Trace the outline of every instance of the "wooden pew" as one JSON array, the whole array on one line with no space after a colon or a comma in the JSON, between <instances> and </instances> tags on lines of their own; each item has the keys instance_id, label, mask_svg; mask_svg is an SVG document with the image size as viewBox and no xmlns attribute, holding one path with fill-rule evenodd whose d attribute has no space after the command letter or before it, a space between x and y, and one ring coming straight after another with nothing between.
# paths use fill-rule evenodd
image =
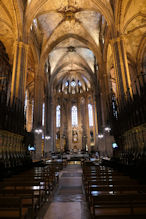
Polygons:
<instances>
[{"instance_id":1,"label":"wooden pew","mask_svg":"<svg viewBox=\"0 0 146 219\"><path fill-rule=\"evenodd\" d=\"M135 217L140 218L145 216L146 218L146 195L135 194L125 195L119 195L115 194L117 195L96 195L98 196L93 195L92 198L91 211L94 219L95 218L118 218L120 217L124 219L124 217L133 216L133 218Z\"/></svg>"},{"instance_id":2,"label":"wooden pew","mask_svg":"<svg viewBox=\"0 0 146 219\"><path fill-rule=\"evenodd\" d=\"M120 177L122 178L107 179L94 177L95 178L91 177L89 177L85 180L87 181L84 181L84 186L86 194L89 194L90 186L93 185L97 187L98 186L109 186L124 185L130 186L131 185L140 185L137 182L137 181L125 178Z\"/></svg>"},{"instance_id":3,"label":"wooden pew","mask_svg":"<svg viewBox=\"0 0 146 219\"><path fill-rule=\"evenodd\" d=\"M34 174L33 172L29 172L29 174L23 174L12 177L8 179L1 183L0 184L0 188L4 186L5 184L5 186L10 184L12 185L19 184L21 185L29 183L35 186L39 182L41 187L43 184L45 189L46 195L50 194L50 193L53 189L56 184L55 181L55 176L51 177L53 176L47 173L41 173L33 175Z\"/></svg>"},{"instance_id":4,"label":"wooden pew","mask_svg":"<svg viewBox=\"0 0 146 219\"><path fill-rule=\"evenodd\" d=\"M28 209L25 207L23 207L22 199L19 197L10 197L8 196L4 197L0 196L0 218L4 219L5 218L17 218L21 219L25 218L26 214L27 216Z\"/></svg>"},{"instance_id":5,"label":"wooden pew","mask_svg":"<svg viewBox=\"0 0 146 219\"><path fill-rule=\"evenodd\" d=\"M89 203L91 213L93 218L112 219L124 219L128 218L133 219L146 218L146 186L139 185L139 183L135 180L134 180L127 176L125 176L110 168L104 168L99 166L89 165L83 165L83 182L84 184L86 197Z\"/></svg>"},{"instance_id":6,"label":"wooden pew","mask_svg":"<svg viewBox=\"0 0 146 219\"><path fill-rule=\"evenodd\" d=\"M29 189L24 189L18 188L20 189L15 189L1 190L0 192L0 196L3 197L8 197L6 196L12 197L16 197L21 198L23 206L27 208L29 208L29 212L31 212L31 218L33 218L37 215L37 211L40 207L40 197L37 192L37 191Z\"/></svg>"},{"instance_id":7,"label":"wooden pew","mask_svg":"<svg viewBox=\"0 0 146 219\"><path fill-rule=\"evenodd\" d=\"M88 193L86 193L86 197L89 203L90 203L91 199L92 201L92 196L100 195L105 194L109 195L114 194L120 195L123 194L129 194L127 195L134 194L146 194L146 186L140 185L130 185L132 186L126 185L95 185L95 183L92 184L91 183L88 191Z\"/></svg>"},{"instance_id":8,"label":"wooden pew","mask_svg":"<svg viewBox=\"0 0 146 219\"><path fill-rule=\"evenodd\" d=\"M50 193L54 188L59 179L59 175L58 172L62 169L63 165L58 163L56 167L55 165L56 165L55 161L53 164L45 166L46 167L36 167L32 169L26 171L22 173L17 174L0 182L0 199L4 198L8 196L12 199L14 196L21 201L22 206L23 204L23 208L26 207L26 209L31 208L33 209L33 215L31 215L31 219L35 214L36 216L36 209L41 206L43 202L47 200L47 198Z\"/></svg>"},{"instance_id":9,"label":"wooden pew","mask_svg":"<svg viewBox=\"0 0 146 219\"><path fill-rule=\"evenodd\" d=\"M35 198L37 198L39 201L39 206L38 204L39 208L45 199L46 192L45 189L46 189L44 185L40 185L40 182L25 182L19 181L21 182L15 181L17 182L7 182L3 183L3 186L0 190L0 194L8 194L11 192L9 191L14 191L14 193L18 193L19 190L23 191L26 192L24 191L29 191L33 194L34 192Z\"/></svg>"}]
</instances>

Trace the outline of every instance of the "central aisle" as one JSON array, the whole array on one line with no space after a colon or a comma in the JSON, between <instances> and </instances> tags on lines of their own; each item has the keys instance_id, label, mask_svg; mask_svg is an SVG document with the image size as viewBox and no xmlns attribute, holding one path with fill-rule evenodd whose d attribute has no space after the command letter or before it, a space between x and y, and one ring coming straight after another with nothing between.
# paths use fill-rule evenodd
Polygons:
<instances>
[{"instance_id":1,"label":"central aisle","mask_svg":"<svg viewBox=\"0 0 146 219\"><path fill-rule=\"evenodd\" d=\"M80 165L78 164L68 164L66 168L65 168L60 172L60 176L58 188L45 214L44 219L90 219L89 214L82 185L82 170Z\"/></svg>"}]
</instances>

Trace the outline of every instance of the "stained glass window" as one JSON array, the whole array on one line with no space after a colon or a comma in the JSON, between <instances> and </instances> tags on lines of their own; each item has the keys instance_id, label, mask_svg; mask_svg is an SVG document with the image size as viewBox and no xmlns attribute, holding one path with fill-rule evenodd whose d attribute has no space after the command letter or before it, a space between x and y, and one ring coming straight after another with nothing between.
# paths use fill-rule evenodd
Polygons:
<instances>
[{"instance_id":1,"label":"stained glass window","mask_svg":"<svg viewBox=\"0 0 146 219\"><path fill-rule=\"evenodd\" d=\"M79 81L78 80L78 85L81 86L81 82Z\"/></svg>"},{"instance_id":2,"label":"stained glass window","mask_svg":"<svg viewBox=\"0 0 146 219\"><path fill-rule=\"evenodd\" d=\"M27 90L25 93L25 98L24 109L24 113L26 116L27 104L27 98L28 100Z\"/></svg>"},{"instance_id":3,"label":"stained glass window","mask_svg":"<svg viewBox=\"0 0 146 219\"><path fill-rule=\"evenodd\" d=\"M28 2L29 5L31 2L31 0L26 1Z\"/></svg>"},{"instance_id":4,"label":"stained glass window","mask_svg":"<svg viewBox=\"0 0 146 219\"><path fill-rule=\"evenodd\" d=\"M69 84L69 82L67 80L65 83L66 88Z\"/></svg>"},{"instance_id":5,"label":"stained glass window","mask_svg":"<svg viewBox=\"0 0 146 219\"><path fill-rule=\"evenodd\" d=\"M60 106L59 104L56 108L56 127L60 127Z\"/></svg>"},{"instance_id":6,"label":"stained glass window","mask_svg":"<svg viewBox=\"0 0 146 219\"><path fill-rule=\"evenodd\" d=\"M89 125L90 127L93 126L93 112L92 105L90 104L88 104L88 109L89 121Z\"/></svg>"},{"instance_id":7,"label":"stained glass window","mask_svg":"<svg viewBox=\"0 0 146 219\"><path fill-rule=\"evenodd\" d=\"M34 100L32 100L32 125L33 123L34 111Z\"/></svg>"},{"instance_id":8,"label":"stained glass window","mask_svg":"<svg viewBox=\"0 0 146 219\"><path fill-rule=\"evenodd\" d=\"M76 82L73 80L74 81L70 81L72 82L70 83L72 87L75 87L76 86Z\"/></svg>"},{"instance_id":9,"label":"stained glass window","mask_svg":"<svg viewBox=\"0 0 146 219\"><path fill-rule=\"evenodd\" d=\"M78 107L74 106L72 108L72 126L77 126L78 124L77 110L77 108Z\"/></svg>"},{"instance_id":10,"label":"stained glass window","mask_svg":"<svg viewBox=\"0 0 146 219\"><path fill-rule=\"evenodd\" d=\"M44 122L45 114L45 103L43 103L42 108L42 126L44 126Z\"/></svg>"},{"instance_id":11,"label":"stained glass window","mask_svg":"<svg viewBox=\"0 0 146 219\"><path fill-rule=\"evenodd\" d=\"M33 24L34 22L35 27L37 27L37 19L33 19Z\"/></svg>"}]
</instances>

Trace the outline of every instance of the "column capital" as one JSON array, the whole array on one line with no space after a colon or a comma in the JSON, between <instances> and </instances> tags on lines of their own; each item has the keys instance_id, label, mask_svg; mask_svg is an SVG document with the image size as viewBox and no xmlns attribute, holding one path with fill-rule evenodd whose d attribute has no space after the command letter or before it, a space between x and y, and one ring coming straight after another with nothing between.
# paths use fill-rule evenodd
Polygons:
<instances>
[{"instance_id":1,"label":"column capital","mask_svg":"<svg viewBox=\"0 0 146 219\"><path fill-rule=\"evenodd\" d=\"M16 40L14 43L14 45L19 47L20 48L25 48L27 51L29 48L29 44L27 44L22 41L20 41Z\"/></svg>"},{"instance_id":2,"label":"column capital","mask_svg":"<svg viewBox=\"0 0 146 219\"><path fill-rule=\"evenodd\" d=\"M120 42L122 39L124 42L125 38L125 35L121 35L118 37L112 38L110 41L111 44L113 44L117 42Z\"/></svg>"}]
</instances>

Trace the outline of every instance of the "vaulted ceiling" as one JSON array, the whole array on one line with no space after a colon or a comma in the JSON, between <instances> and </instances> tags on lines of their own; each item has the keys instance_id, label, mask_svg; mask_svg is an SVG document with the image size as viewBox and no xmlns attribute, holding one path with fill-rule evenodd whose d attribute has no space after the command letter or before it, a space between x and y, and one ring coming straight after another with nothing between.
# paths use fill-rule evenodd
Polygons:
<instances>
[{"instance_id":1,"label":"vaulted ceiling","mask_svg":"<svg viewBox=\"0 0 146 219\"><path fill-rule=\"evenodd\" d=\"M72 75L76 75L81 81L81 78L85 79L92 84L97 76L98 72L94 67L98 65L100 69L106 61L110 63L109 57L107 57L108 51L112 52L108 48L111 37L125 36L126 50L128 56L132 62L136 63L137 55L141 42L144 38L146 30L146 7L145 0L60 0L0 0L0 39L4 44L10 59L10 63L13 64L13 47L15 41L23 41L29 45L28 62L28 67L27 86L33 94L34 82L34 76L40 63L43 72L45 64L49 65L49 80L57 85L60 81L68 78Z\"/></svg>"}]
</instances>

